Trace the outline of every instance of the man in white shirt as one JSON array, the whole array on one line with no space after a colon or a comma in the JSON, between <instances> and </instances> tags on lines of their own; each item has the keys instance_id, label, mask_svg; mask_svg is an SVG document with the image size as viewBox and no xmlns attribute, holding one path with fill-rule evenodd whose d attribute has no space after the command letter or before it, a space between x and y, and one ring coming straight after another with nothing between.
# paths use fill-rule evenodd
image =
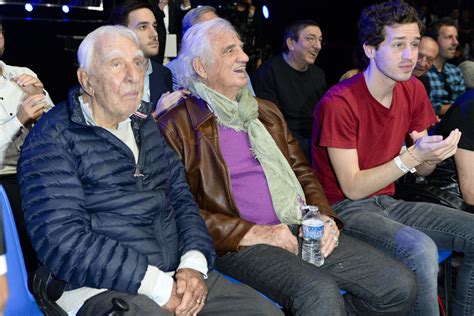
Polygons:
<instances>
[{"instance_id":1,"label":"man in white shirt","mask_svg":"<svg viewBox=\"0 0 474 316\"><path fill-rule=\"evenodd\" d=\"M43 85L34 72L27 68L23 67L17 67L8 65L1 60L4 51L5 43L3 24L0 18L0 183L4 188L7 194L12 208L19 233L21 245L25 256L29 258L27 261L27 271L32 272L36 266L36 257L26 233L20 201L20 195L16 173L18 160L23 142L31 127L42 115L46 111L53 106L51 99L43 88Z\"/></svg>"}]
</instances>

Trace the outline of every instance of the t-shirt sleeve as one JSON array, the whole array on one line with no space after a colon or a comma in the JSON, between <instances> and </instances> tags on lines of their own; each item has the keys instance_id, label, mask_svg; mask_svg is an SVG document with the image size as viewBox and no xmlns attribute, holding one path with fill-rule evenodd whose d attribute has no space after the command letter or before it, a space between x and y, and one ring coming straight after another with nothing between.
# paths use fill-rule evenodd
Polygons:
<instances>
[{"instance_id":1,"label":"t-shirt sleeve","mask_svg":"<svg viewBox=\"0 0 474 316\"><path fill-rule=\"evenodd\" d=\"M411 99L413 103L412 104L411 123L409 128L409 132L415 131L420 132L425 130L437 123L437 118L433 108L431 102L423 85L420 81L413 77L410 80L411 89L410 93L412 97Z\"/></svg>"},{"instance_id":2,"label":"t-shirt sleeve","mask_svg":"<svg viewBox=\"0 0 474 316\"><path fill-rule=\"evenodd\" d=\"M274 103L278 106L279 104L276 89L276 84L273 77L273 68L271 62L273 60L269 60L265 63L258 69L253 78L252 81L253 88L257 97L263 99L268 100Z\"/></svg>"},{"instance_id":3,"label":"t-shirt sleeve","mask_svg":"<svg viewBox=\"0 0 474 316\"><path fill-rule=\"evenodd\" d=\"M331 147L349 149L356 148L357 142L357 123L356 116L349 105L347 100L340 96L334 95L328 92L318 104L315 110L315 128L319 128L319 139L318 144L322 147Z\"/></svg>"}]
</instances>

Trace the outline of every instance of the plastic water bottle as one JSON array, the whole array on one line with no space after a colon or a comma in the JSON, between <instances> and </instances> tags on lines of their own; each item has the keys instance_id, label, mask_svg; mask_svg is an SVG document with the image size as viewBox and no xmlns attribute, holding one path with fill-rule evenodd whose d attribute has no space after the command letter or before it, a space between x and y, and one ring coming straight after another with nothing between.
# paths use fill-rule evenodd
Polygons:
<instances>
[{"instance_id":1,"label":"plastic water bottle","mask_svg":"<svg viewBox=\"0 0 474 316\"><path fill-rule=\"evenodd\" d=\"M302 259L319 267L324 264L324 257L321 252L321 240L323 236L324 232L324 223L320 215L318 207L314 206L304 206L302 210L307 210L306 214L303 216L302 223L303 238L302 249Z\"/></svg>"}]
</instances>

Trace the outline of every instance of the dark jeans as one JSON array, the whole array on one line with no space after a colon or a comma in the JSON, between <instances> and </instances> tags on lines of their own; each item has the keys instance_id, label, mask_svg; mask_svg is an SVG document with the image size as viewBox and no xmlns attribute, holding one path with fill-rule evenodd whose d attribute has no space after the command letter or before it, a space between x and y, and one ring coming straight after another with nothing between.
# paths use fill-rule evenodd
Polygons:
<instances>
[{"instance_id":1,"label":"dark jeans","mask_svg":"<svg viewBox=\"0 0 474 316\"><path fill-rule=\"evenodd\" d=\"M233 252L217 259L217 267L220 271L233 277L253 287L280 304L293 315L343 315L347 313L364 312L368 314L375 314L385 312L397 313L409 309L414 301L416 294L416 282L413 274L404 266L371 246L345 235L341 235L339 245L326 260L323 266L317 267L304 261L299 257L281 248L262 244L246 248L238 252ZM340 287L348 291L346 305L339 291Z\"/></svg>"},{"instance_id":2,"label":"dark jeans","mask_svg":"<svg viewBox=\"0 0 474 316\"><path fill-rule=\"evenodd\" d=\"M454 308L454 315L474 315L474 215L454 209L434 204L417 202L407 202L383 195L372 197L358 201L345 200L335 204L334 208L341 217L345 224L345 231L358 239L365 241L387 253L397 258L415 272L418 284L418 296L412 313L420 315L439 315L437 300L438 248L449 249L465 254L457 275Z\"/></svg>"},{"instance_id":3,"label":"dark jeans","mask_svg":"<svg viewBox=\"0 0 474 316\"><path fill-rule=\"evenodd\" d=\"M236 284L224 279L218 272L210 272L206 281L208 288L208 294L204 308L198 315L214 315L218 316L227 315L231 316L244 315L279 316L284 314L273 303L263 297L248 286L243 284ZM106 291L95 296L86 301L77 314L79 316L92 316L103 315L112 308L111 300L115 297L119 297L127 302L130 309L125 315L154 315L161 316L168 315L173 315L163 309L152 300L146 296L142 295L135 295L112 291Z\"/></svg>"},{"instance_id":4,"label":"dark jeans","mask_svg":"<svg viewBox=\"0 0 474 316\"><path fill-rule=\"evenodd\" d=\"M19 187L16 174L10 175L0 175L0 183L4 188L8 197L12 210L14 216L15 222L19 237L23 255L24 256L26 268L29 274L31 274L38 268L36 252L33 249L30 239L28 235L24 218L24 214L21 205L21 199Z\"/></svg>"}]
</instances>

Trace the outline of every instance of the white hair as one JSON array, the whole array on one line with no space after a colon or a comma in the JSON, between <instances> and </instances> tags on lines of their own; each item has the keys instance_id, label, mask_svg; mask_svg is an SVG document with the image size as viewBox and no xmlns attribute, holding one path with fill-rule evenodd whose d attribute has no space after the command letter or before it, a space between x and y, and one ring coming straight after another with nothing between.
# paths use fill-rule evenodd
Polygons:
<instances>
[{"instance_id":1,"label":"white hair","mask_svg":"<svg viewBox=\"0 0 474 316\"><path fill-rule=\"evenodd\" d=\"M90 68L96 47L96 46L100 39L105 38L110 38L125 37L129 39L133 42L139 47L139 43L137 37L134 32L123 26L117 25L106 25L98 28L87 35L81 43L78 50L77 55L80 68L90 72Z\"/></svg>"},{"instance_id":2,"label":"white hair","mask_svg":"<svg viewBox=\"0 0 474 316\"><path fill-rule=\"evenodd\" d=\"M212 35L221 32L234 32L238 37L238 34L233 27L228 21L221 18L215 19L195 24L186 31L181 43L181 49L178 58L176 75L179 86L188 89L190 80L202 80L195 71L192 64L195 58L199 58L204 65L210 66L214 63L213 48L213 44L210 40Z\"/></svg>"}]
</instances>

